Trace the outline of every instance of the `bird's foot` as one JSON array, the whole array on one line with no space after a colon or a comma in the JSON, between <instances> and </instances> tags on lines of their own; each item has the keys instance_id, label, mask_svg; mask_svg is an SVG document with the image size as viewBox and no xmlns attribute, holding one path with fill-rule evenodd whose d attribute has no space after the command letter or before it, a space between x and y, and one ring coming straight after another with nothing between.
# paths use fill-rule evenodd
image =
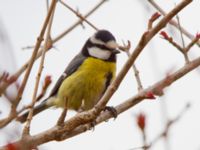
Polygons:
<instances>
[{"instance_id":1,"label":"bird's foot","mask_svg":"<svg viewBox=\"0 0 200 150\"><path fill-rule=\"evenodd\" d=\"M92 120L94 121L90 122L90 126L89 130L93 130L94 132L95 128L96 123L97 125L96 120Z\"/></svg>"},{"instance_id":2,"label":"bird's foot","mask_svg":"<svg viewBox=\"0 0 200 150\"><path fill-rule=\"evenodd\" d=\"M110 106L106 106L104 109L105 112L106 110L109 111L114 118L115 119L116 119L118 115L117 111L114 107Z\"/></svg>"}]
</instances>

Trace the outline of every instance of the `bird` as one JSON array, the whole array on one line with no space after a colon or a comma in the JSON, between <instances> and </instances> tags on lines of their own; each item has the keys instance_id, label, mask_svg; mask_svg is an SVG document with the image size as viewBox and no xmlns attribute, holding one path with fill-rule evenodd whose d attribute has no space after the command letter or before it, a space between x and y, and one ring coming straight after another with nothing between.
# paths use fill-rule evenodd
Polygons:
<instances>
[{"instance_id":1,"label":"bird","mask_svg":"<svg viewBox=\"0 0 200 150\"><path fill-rule=\"evenodd\" d=\"M71 61L56 83L49 95L46 99L33 109L33 115L35 115L46 109L50 107L63 108L68 107L66 108L70 110L74 110L78 112L88 110L94 107L103 95L110 84L116 75L116 66L117 56L120 52L118 48L118 45L115 38L111 32L105 29L101 29L96 32L90 37L87 40L81 50ZM28 115L28 111L23 114L16 119L21 122L25 122Z\"/></svg>"}]
</instances>

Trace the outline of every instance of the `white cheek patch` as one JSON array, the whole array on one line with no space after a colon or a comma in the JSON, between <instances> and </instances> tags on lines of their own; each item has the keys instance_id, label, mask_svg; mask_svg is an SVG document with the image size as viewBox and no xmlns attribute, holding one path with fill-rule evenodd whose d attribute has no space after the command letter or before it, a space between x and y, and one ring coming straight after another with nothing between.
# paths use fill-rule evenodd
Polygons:
<instances>
[{"instance_id":1,"label":"white cheek patch","mask_svg":"<svg viewBox=\"0 0 200 150\"><path fill-rule=\"evenodd\" d=\"M109 59L110 55L111 57L111 52L110 51L101 49L97 47L90 47L92 48L88 48L89 55L100 59L105 60Z\"/></svg>"}]
</instances>

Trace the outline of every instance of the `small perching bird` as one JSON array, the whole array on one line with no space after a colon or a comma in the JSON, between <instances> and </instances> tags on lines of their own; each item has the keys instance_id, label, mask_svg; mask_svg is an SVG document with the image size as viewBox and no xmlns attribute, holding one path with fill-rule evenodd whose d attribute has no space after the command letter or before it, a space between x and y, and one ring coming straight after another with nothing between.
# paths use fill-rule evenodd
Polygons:
<instances>
[{"instance_id":1,"label":"small perching bird","mask_svg":"<svg viewBox=\"0 0 200 150\"><path fill-rule=\"evenodd\" d=\"M115 76L116 70L116 56L119 52L115 37L107 30L99 30L91 37L87 40L80 53L75 56L69 64L64 72L58 80L51 92L48 98L46 99L39 105L34 108L34 115L52 106L65 108L70 109L77 111L82 110L82 111L90 109L97 103L100 99ZM22 122L26 121L27 116L29 112L27 112L18 117L18 121Z\"/></svg>"}]
</instances>

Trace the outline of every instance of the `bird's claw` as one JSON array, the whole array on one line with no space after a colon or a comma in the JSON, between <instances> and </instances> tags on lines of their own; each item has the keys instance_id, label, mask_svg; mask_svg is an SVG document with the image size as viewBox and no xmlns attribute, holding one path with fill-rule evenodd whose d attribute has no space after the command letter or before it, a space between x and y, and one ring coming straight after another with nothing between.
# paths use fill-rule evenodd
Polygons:
<instances>
[{"instance_id":1,"label":"bird's claw","mask_svg":"<svg viewBox=\"0 0 200 150\"><path fill-rule=\"evenodd\" d=\"M116 119L118 115L117 111L114 107L110 106L106 106L104 109L105 112L106 110L110 112L115 119Z\"/></svg>"}]
</instances>

